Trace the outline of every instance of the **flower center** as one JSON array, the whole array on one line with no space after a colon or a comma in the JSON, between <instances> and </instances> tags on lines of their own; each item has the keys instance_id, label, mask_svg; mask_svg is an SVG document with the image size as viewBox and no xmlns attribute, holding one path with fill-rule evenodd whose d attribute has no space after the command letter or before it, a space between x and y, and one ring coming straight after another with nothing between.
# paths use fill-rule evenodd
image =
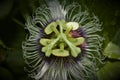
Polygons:
<instances>
[{"instance_id":1,"label":"flower center","mask_svg":"<svg viewBox=\"0 0 120 80\"><path fill-rule=\"evenodd\" d=\"M40 40L40 44L43 45L42 50L42 52L44 52L46 57L49 57L51 54L55 56L62 57L66 57L72 55L70 56L76 57L81 53L81 49L80 47L76 47L84 43L85 39L82 37L73 38L70 34L71 29L72 30L75 30L79 28L79 24L76 22L65 22L65 20L58 20L54 22L52 22L49 24L47 26L44 31L47 35L51 35L51 38L41 38Z\"/></svg>"}]
</instances>

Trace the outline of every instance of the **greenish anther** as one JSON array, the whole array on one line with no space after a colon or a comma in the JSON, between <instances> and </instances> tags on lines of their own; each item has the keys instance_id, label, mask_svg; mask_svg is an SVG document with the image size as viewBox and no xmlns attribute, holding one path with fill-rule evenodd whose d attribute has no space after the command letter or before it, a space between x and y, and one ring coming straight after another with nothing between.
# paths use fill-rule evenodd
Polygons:
<instances>
[{"instance_id":1,"label":"greenish anther","mask_svg":"<svg viewBox=\"0 0 120 80\"><path fill-rule=\"evenodd\" d=\"M65 20L58 20L55 22L53 22L46 26L48 27L45 28L45 32L46 34L51 34L52 36L51 39L41 38L40 40L40 44L44 45L43 46L42 48L42 52L46 53L45 54L45 56L49 57L52 53L54 56L62 57L66 57L70 55L74 57L76 57L81 53L81 49L78 47L76 46L83 44L85 40L83 37L73 38L68 36L71 30L75 30L79 28L79 24L76 22L65 22ZM67 46L67 48L64 47ZM55 33L53 34L50 33ZM59 45L59 49L58 47Z\"/></svg>"}]
</instances>

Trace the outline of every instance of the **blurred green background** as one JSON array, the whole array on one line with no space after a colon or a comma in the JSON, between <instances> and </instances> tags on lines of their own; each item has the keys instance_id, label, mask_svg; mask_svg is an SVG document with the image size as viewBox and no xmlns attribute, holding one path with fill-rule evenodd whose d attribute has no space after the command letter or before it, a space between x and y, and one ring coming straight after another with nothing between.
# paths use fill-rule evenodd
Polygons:
<instances>
[{"instance_id":1,"label":"blurred green background","mask_svg":"<svg viewBox=\"0 0 120 80\"><path fill-rule=\"evenodd\" d=\"M30 80L27 76L26 72L24 72L24 68L25 64L22 55L22 50L21 45L23 40L24 41L25 40L25 36L27 32L25 29L25 19L27 15L32 15L32 13L36 8L46 2L43 0L0 0L0 80ZM120 2L116 0L67 0L67 1L69 5L69 2L77 1L78 2L82 5L81 6L87 7L90 12L94 12L98 17L103 24L102 29L103 27L103 31L99 33L105 38L103 45L102 50L103 53L106 57L104 61L105 63L98 72L99 80L120 80Z\"/></svg>"}]
</instances>

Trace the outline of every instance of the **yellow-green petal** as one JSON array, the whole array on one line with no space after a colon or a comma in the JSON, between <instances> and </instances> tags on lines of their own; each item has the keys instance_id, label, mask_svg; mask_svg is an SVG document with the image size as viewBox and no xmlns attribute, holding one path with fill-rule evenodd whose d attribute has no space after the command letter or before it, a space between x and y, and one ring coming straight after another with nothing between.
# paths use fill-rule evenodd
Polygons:
<instances>
[{"instance_id":1,"label":"yellow-green petal","mask_svg":"<svg viewBox=\"0 0 120 80\"><path fill-rule=\"evenodd\" d=\"M53 40L43 38L41 39L40 40L40 44L45 45L43 46L50 44L50 42Z\"/></svg>"},{"instance_id":2,"label":"yellow-green petal","mask_svg":"<svg viewBox=\"0 0 120 80\"><path fill-rule=\"evenodd\" d=\"M55 49L53 51L52 49L52 54L59 57L65 57L69 56L69 51L67 50Z\"/></svg>"},{"instance_id":3,"label":"yellow-green petal","mask_svg":"<svg viewBox=\"0 0 120 80\"><path fill-rule=\"evenodd\" d=\"M68 27L72 27L72 30L75 30L79 28L79 23L75 22L69 22L65 25Z\"/></svg>"},{"instance_id":4,"label":"yellow-green petal","mask_svg":"<svg viewBox=\"0 0 120 80\"><path fill-rule=\"evenodd\" d=\"M45 29L45 33L47 34L51 34L53 31L53 27L57 27L57 26L56 22L53 22L49 24Z\"/></svg>"}]
</instances>

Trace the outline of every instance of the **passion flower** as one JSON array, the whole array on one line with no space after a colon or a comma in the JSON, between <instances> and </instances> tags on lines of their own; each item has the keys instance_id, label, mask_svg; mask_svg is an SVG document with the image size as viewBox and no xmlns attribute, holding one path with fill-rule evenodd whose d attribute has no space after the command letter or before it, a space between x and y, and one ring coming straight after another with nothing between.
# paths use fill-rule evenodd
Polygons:
<instances>
[{"instance_id":1,"label":"passion flower","mask_svg":"<svg viewBox=\"0 0 120 80\"><path fill-rule=\"evenodd\" d=\"M39 7L36 10L32 17L29 16L26 21L26 26L29 32L29 37L24 41L22 46L24 55L23 54L27 66L25 69L31 77L37 80L97 80L96 71L97 73L97 68L96 64L97 60L101 61L101 46L103 38L99 36L96 32L101 30L101 24L98 18L94 15L90 15L87 10L82 11L80 5L76 3L74 3L69 5L63 4L61 6L59 2L55 0L56 1L51 1L46 4Z\"/></svg>"}]
</instances>

